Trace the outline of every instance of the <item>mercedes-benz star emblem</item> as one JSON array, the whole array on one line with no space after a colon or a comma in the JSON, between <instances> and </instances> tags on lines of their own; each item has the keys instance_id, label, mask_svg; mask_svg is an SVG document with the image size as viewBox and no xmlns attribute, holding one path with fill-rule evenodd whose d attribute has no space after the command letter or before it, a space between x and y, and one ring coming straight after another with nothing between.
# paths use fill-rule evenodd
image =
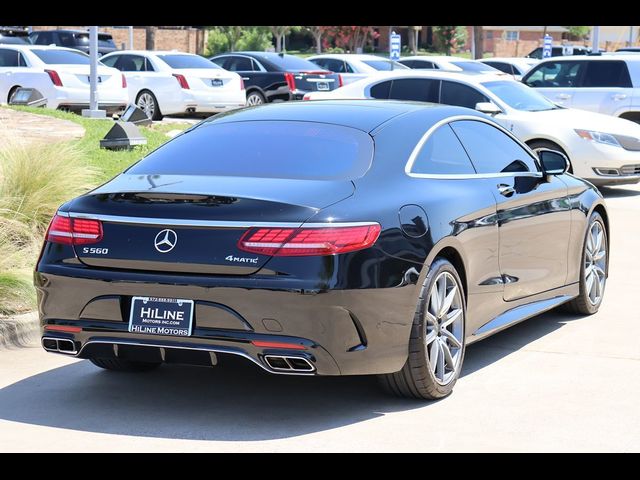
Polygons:
<instances>
[{"instance_id":1,"label":"mercedes-benz star emblem","mask_svg":"<svg viewBox=\"0 0 640 480\"><path fill-rule=\"evenodd\" d=\"M168 253L176 246L177 242L177 235L174 230L168 229L164 229L159 232L156 236L154 241L155 249L161 253Z\"/></svg>"}]
</instances>

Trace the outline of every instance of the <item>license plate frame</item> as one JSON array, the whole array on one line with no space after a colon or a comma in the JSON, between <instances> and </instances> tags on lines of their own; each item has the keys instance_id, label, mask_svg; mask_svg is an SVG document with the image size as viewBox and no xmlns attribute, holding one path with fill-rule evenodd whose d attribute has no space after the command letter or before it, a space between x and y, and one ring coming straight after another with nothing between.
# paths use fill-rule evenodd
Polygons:
<instances>
[{"instance_id":1,"label":"license plate frame","mask_svg":"<svg viewBox=\"0 0 640 480\"><path fill-rule=\"evenodd\" d=\"M316 82L317 90L320 91L329 91L330 87L328 82Z\"/></svg>"},{"instance_id":2,"label":"license plate frame","mask_svg":"<svg viewBox=\"0 0 640 480\"><path fill-rule=\"evenodd\" d=\"M194 300L157 297L134 296L131 300L129 323L129 333L144 334L158 336L187 337L192 335L194 304ZM145 313L144 308L148 309ZM168 309L173 306L172 310Z\"/></svg>"},{"instance_id":3,"label":"license plate frame","mask_svg":"<svg viewBox=\"0 0 640 480\"><path fill-rule=\"evenodd\" d=\"M221 87L225 84L224 83L222 79L215 78L217 79L211 79L211 87Z\"/></svg>"}]
</instances>

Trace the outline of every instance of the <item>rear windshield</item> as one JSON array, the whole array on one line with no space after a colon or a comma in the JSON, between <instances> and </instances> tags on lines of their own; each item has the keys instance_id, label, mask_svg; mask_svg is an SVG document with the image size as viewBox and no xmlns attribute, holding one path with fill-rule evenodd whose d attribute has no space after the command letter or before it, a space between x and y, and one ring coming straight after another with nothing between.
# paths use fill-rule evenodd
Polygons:
<instances>
[{"instance_id":1,"label":"rear windshield","mask_svg":"<svg viewBox=\"0 0 640 480\"><path fill-rule=\"evenodd\" d=\"M56 50L34 49L30 51L35 54L38 58L46 64L72 64L89 65L90 61L90 57L86 54L78 51L66 50Z\"/></svg>"},{"instance_id":2,"label":"rear windshield","mask_svg":"<svg viewBox=\"0 0 640 480\"><path fill-rule=\"evenodd\" d=\"M409 69L409 67L397 62L389 60L382 59L380 60L363 60L362 62L367 65L379 71L387 71L403 69Z\"/></svg>"},{"instance_id":3,"label":"rear windshield","mask_svg":"<svg viewBox=\"0 0 640 480\"><path fill-rule=\"evenodd\" d=\"M362 131L348 127L321 123L286 121L247 121L247 122L203 124L167 143L130 168L126 173L146 175L203 175L314 180L337 180L358 178L365 174L371 164L373 152L373 142L370 136Z\"/></svg>"},{"instance_id":4,"label":"rear windshield","mask_svg":"<svg viewBox=\"0 0 640 480\"><path fill-rule=\"evenodd\" d=\"M465 71L482 72L496 72L500 70L480 62L461 61L463 62L456 61L449 62Z\"/></svg>"},{"instance_id":5,"label":"rear windshield","mask_svg":"<svg viewBox=\"0 0 640 480\"><path fill-rule=\"evenodd\" d=\"M220 69L221 67L206 59L197 55L169 54L156 55L172 68L177 69Z\"/></svg>"},{"instance_id":6,"label":"rear windshield","mask_svg":"<svg viewBox=\"0 0 640 480\"><path fill-rule=\"evenodd\" d=\"M269 55L259 56L259 61L263 60L270 63L277 71L318 71L319 67L310 61L291 55L282 55L275 54Z\"/></svg>"}]
</instances>

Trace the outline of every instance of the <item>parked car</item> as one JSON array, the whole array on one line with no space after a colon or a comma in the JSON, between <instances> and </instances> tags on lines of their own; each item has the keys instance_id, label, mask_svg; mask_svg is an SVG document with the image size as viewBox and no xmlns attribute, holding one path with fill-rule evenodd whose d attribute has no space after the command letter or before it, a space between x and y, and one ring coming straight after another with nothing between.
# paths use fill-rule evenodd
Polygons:
<instances>
[{"instance_id":1,"label":"parked car","mask_svg":"<svg viewBox=\"0 0 640 480\"><path fill-rule=\"evenodd\" d=\"M521 80L522 76L539 62L534 59L518 57L494 57L490 58L478 60L481 62L505 73L513 76L517 80Z\"/></svg>"},{"instance_id":2,"label":"parked car","mask_svg":"<svg viewBox=\"0 0 640 480\"><path fill-rule=\"evenodd\" d=\"M102 63L120 70L127 78L129 101L135 104L154 120L161 120L164 115L204 113L215 113L235 109L246 105L246 93L243 81L238 74L226 71L208 60L197 55L172 51L150 51L128 50L111 53L101 58Z\"/></svg>"},{"instance_id":3,"label":"parked car","mask_svg":"<svg viewBox=\"0 0 640 480\"><path fill-rule=\"evenodd\" d=\"M591 48L583 46L575 45L552 45L551 57L571 56L576 55L589 55L591 52ZM526 55L526 58L531 58L541 60L543 57L543 47L537 47Z\"/></svg>"},{"instance_id":4,"label":"parked car","mask_svg":"<svg viewBox=\"0 0 640 480\"><path fill-rule=\"evenodd\" d=\"M623 47L618 49L614 52L629 53L640 53L640 47Z\"/></svg>"},{"instance_id":5,"label":"parked car","mask_svg":"<svg viewBox=\"0 0 640 480\"><path fill-rule=\"evenodd\" d=\"M304 99L345 98L349 99L368 98L424 101L473 108L493 116L496 121L513 133L535 151L549 149L563 153L570 159L570 170L574 175L584 178L597 185L608 185L636 183L640 181L640 125L629 121L595 113L559 107L534 90L504 75L474 74L425 70L421 71L380 73L376 78L364 79L330 93L309 93Z\"/></svg>"},{"instance_id":6,"label":"parked car","mask_svg":"<svg viewBox=\"0 0 640 480\"><path fill-rule=\"evenodd\" d=\"M616 54L605 56L571 57L544 60L530 70L522 79L523 83L537 90L553 101L564 106L601 113L640 122L640 56L632 54Z\"/></svg>"},{"instance_id":7,"label":"parked car","mask_svg":"<svg viewBox=\"0 0 640 480\"><path fill-rule=\"evenodd\" d=\"M307 60L295 56L282 53L264 52L235 52L218 55L210 58L212 62L229 71L240 73L245 83L247 94L247 105L255 105L277 101L300 100L306 92L317 91L331 91L342 86L342 77L338 74L323 70L319 70L317 65Z\"/></svg>"},{"instance_id":8,"label":"parked car","mask_svg":"<svg viewBox=\"0 0 640 480\"><path fill-rule=\"evenodd\" d=\"M374 55L348 54L323 54L309 57L307 59L322 68L340 74L345 85L381 71L388 71L398 69L406 69L407 67L395 61L382 57Z\"/></svg>"},{"instance_id":9,"label":"parked car","mask_svg":"<svg viewBox=\"0 0 640 480\"><path fill-rule=\"evenodd\" d=\"M32 31L29 35L32 44L39 45L53 45L76 49L89 54L89 32L82 30L39 30L37 31ZM98 55L100 56L117 50L111 34L103 33L98 32Z\"/></svg>"},{"instance_id":10,"label":"parked car","mask_svg":"<svg viewBox=\"0 0 640 480\"><path fill-rule=\"evenodd\" d=\"M0 102L9 102L19 87L35 87L47 100L46 107L62 109L78 112L84 108L89 108L90 91L89 86L89 71L90 59L87 54L68 48L26 45L0 45ZM123 110L128 102L126 78L117 70L103 65L98 65L98 96L99 108L106 110L109 115Z\"/></svg>"},{"instance_id":11,"label":"parked car","mask_svg":"<svg viewBox=\"0 0 640 480\"><path fill-rule=\"evenodd\" d=\"M410 398L435 399L449 395L462 369L466 345L562 304L576 314L594 314L603 302L609 261L608 216L603 198L591 184L566 174L567 161L559 152L542 152L539 161L528 147L488 117L468 109L406 102L297 102L246 109L204 121L155 150L108 183L61 206L51 222L34 275L44 350L88 360L107 370L141 372L172 362L212 366L229 355L239 356L272 374L327 375L377 374L389 392Z\"/></svg>"},{"instance_id":12,"label":"parked car","mask_svg":"<svg viewBox=\"0 0 640 480\"><path fill-rule=\"evenodd\" d=\"M30 42L28 40L28 36L27 38L19 36L7 36L0 33L0 44L24 45L30 45Z\"/></svg>"},{"instance_id":13,"label":"parked car","mask_svg":"<svg viewBox=\"0 0 640 480\"><path fill-rule=\"evenodd\" d=\"M12 44L21 45L30 44L27 30L23 28L19 27L5 26L0 26L0 44Z\"/></svg>"},{"instance_id":14,"label":"parked car","mask_svg":"<svg viewBox=\"0 0 640 480\"><path fill-rule=\"evenodd\" d=\"M399 60L400 63L412 69L432 69L450 71L462 71L478 73L498 73L498 70L494 68L475 60L471 60L453 56L437 55L431 56L414 56L404 57Z\"/></svg>"}]
</instances>

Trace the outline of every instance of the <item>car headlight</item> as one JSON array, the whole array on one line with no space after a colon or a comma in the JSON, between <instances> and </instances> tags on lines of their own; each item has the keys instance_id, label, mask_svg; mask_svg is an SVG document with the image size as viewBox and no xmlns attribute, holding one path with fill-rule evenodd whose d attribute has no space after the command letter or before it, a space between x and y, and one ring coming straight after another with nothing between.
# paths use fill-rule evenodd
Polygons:
<instances>
[{"instance_id":1,"label":"car headlight","mask_svg":"<svg viewBox=\"0 0 640 480\"><path fill-rule=\"evenodd\" d=\"M617 139L611 134L606 133L602 132L585 130L575 129L575 132L582 138L604 144L612 146L621 147L621 146Z\"/></svg>"}]
</instances>

